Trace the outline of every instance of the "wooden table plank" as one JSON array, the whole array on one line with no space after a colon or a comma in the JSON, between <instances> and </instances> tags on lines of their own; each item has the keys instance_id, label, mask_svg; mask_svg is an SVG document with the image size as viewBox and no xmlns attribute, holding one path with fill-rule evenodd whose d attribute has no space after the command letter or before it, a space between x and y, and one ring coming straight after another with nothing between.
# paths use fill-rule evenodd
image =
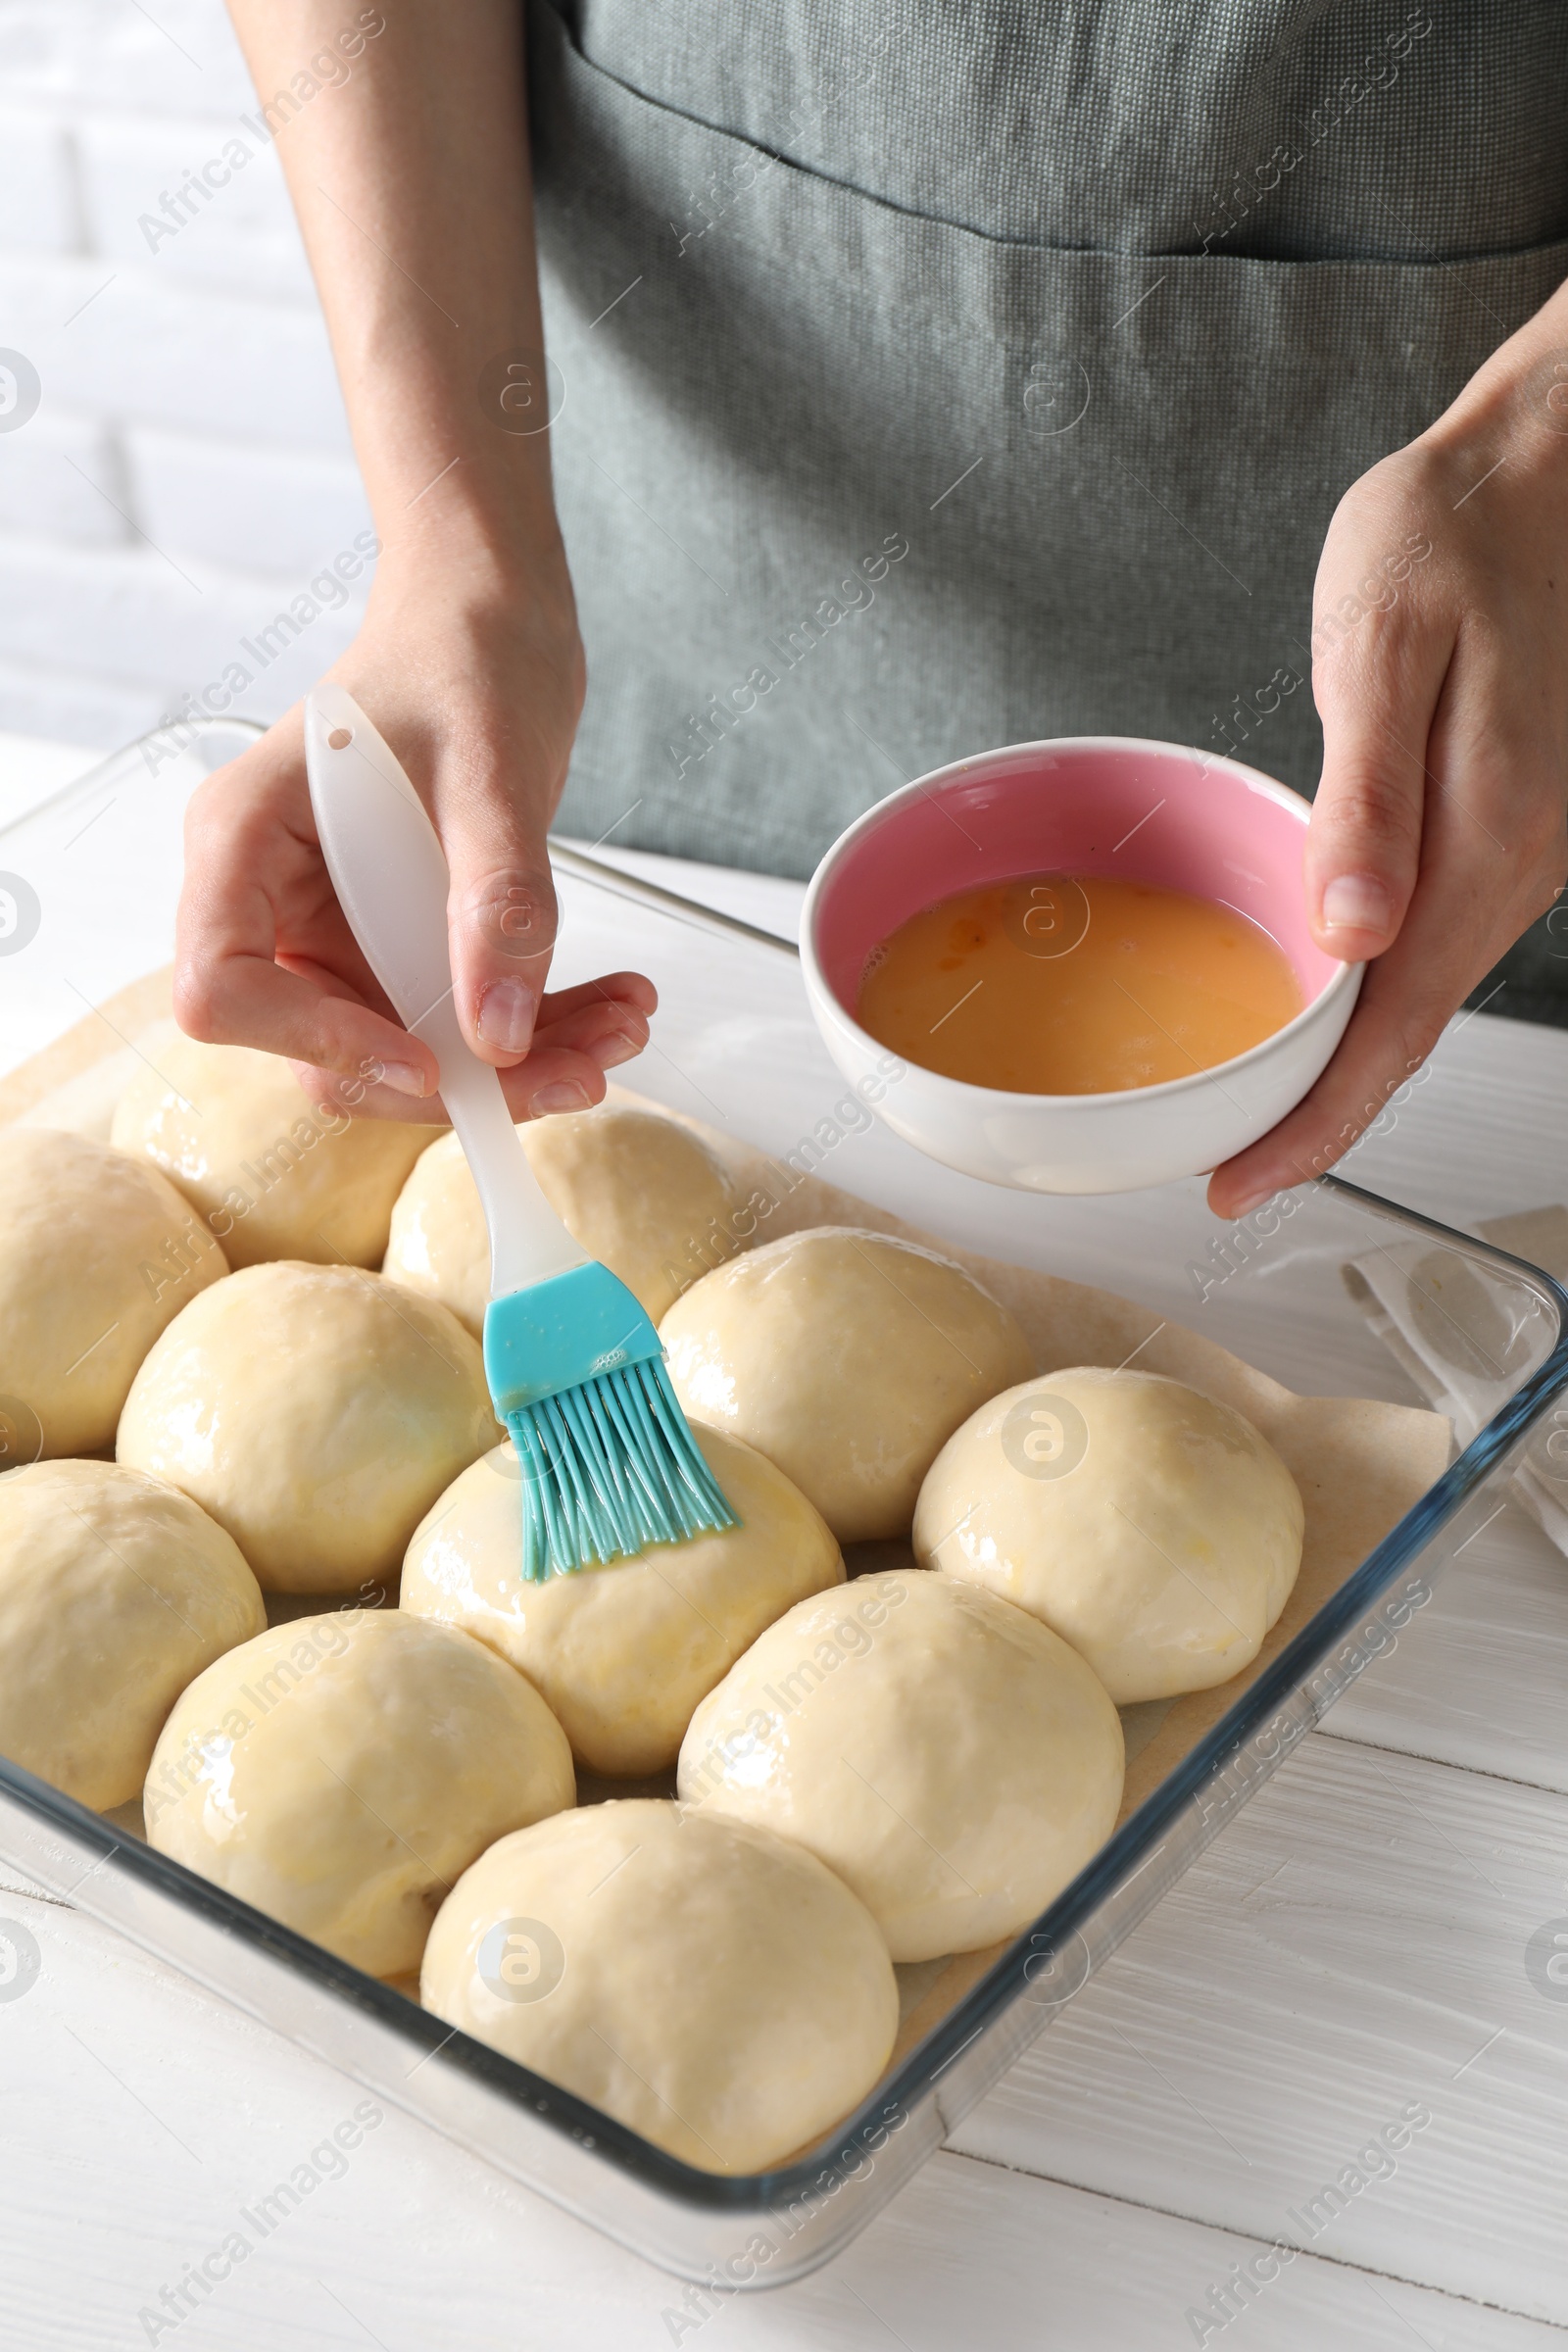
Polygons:
<instances>
[{"instance_id":1,"label":"wooden table plank","mask_svg":"<svg viewBox=\"0 0 1568 2352\"><path fill-rule=\"evenodd\" d=\"M1568 1793L1568 1562L1522 1509L1514 1503L1448 1567L1427 1607L1412 1619L1394 1653L1364 1674L1325 1719L1327 1734Z\"/></svg>"}]
</instances>

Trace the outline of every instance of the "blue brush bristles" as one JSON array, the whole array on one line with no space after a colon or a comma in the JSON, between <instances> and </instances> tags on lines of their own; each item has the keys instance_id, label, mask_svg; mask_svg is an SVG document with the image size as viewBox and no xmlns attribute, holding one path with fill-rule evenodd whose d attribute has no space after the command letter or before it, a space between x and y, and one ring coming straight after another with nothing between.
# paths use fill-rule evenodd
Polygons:
<instances>
[{"instance_id":1,"label":"blue brush bristles","mask_svg":"<svg viewBox=\"0 0 1568 2352\"><path fill-rule=\"evenodd\" d=\"M495 1407L510 1431L521 1469L523 1577L534 1583L737 1524L691 1432L666 1371L657 1331L633 1294L602 1264L590 1262L490 1301L484 1323L484 1364Z\"/></svg>"},{"instance_id":2,"label":"blue brush bristles","mask_svg":"<svg viewBox=\"0 0 1568 2352\"><path fill-rule=\"evenodd\" d=\"M605 1374L506 1415L522 1473L522 1575L532 1583L585 1564L638 1555L650 1544L673 1543L736 1523L690 1431L662 1361L656 1357Z\"/></svg>"}]
</instances>

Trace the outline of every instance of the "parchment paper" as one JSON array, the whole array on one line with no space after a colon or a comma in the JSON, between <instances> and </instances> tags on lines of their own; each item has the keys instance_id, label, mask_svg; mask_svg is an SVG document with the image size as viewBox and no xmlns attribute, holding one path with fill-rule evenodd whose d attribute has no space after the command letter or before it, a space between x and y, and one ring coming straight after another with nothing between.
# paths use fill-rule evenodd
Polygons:
<instances>
[{"instance_id":1,"label":"parchment paper","mask_svg":"<svg viewBox=\"0 0 1568 2352\"><path fill-rule=\"evenodd\" d=\"M961 1250L810 1175L804 1175L693 1119L683 1118L731 1167L740 1199L754 1203L756 1245L817 1225L848 1225L919 1242L965 1267L1013 1312L1028 1337L1040 1371L1128 1363L1182 1379L1245 1413L1279 1451L1300 1488L1306 1512L1302 1566L1293 1594L1252 1667L1214 1690L1124 1709L1128 1769L1122 1819L1138 1807L1446 1468L1451 1453L1451 1424L1440 1414L1375 1400L1300 1397L1200 1336L1110 1293ZM168 971L140 981L0 1083L0 1126L16 1118L106 1137L115 1102L132 1072L170 1031ZM1006 1947L999 1946L900 1972L906 2005L895 2061L939 2021ZM850 1546L850 1573L902 1564L918 1573L907 1544ZM633 1785L590 1783L581 1775L583 1798L634 1792ZM635 1784L636 1793L670 1788L663 1782ZM617 1087L614 1098L635 1103L641 1099Z\"/></svg>"}]
</instances>

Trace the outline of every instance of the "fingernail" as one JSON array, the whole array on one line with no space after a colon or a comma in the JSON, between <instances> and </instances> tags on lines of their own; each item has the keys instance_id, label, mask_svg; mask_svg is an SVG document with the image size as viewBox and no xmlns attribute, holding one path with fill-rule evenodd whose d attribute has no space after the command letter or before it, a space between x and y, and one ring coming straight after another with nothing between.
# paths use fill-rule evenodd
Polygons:
<instances>
[{"instance_id":1,"label":"fingernail","mask_svg":"<svg viewBox=\"0 0 1568 2352\"><path fill-rule=\"evenodd\" d=\"M1347 875L1337 877L1328 883L1323 894L1322 925L1328 929L1359 929L1380 934L1389 930L1392 914L1392 900L1384 886L1369 876Z\"/></svg>"},{"instance_id":2,"label":"fingernail","mask_svg":"<svg viewBox=\"0 0 1568 2352\"><path fill-rule=\"evenodd\" d=\"M642 1043L623 1032L612 1032L599 1042L590 1050L602 1069L609 1070L636 1056L643 1049Z\"/></svg>"},{"instance_id":3,"label":"fingernail","mask_svg":"<svg viewBox=\"0 0 1568 2352\"><path fill-rule=\"evenodd\" d=\"M416 1099L423 1099L428 1091L425 1075L417 1066L402 1062L379 1060L378 1065L380 1081L402 1094Z\"/></svg>"},{"instance_id":4,"label":"fingernail","mask_svg":"<svg viewBox=\"0 0 1568 2352\"><path fill-rule=\"evenodd\" d=\"M547 1085L539 1089L529 1100L529 1111L536 1116L584 1110L590 1107L589 1098L581 1085L573 1081L564 1081Z\"/></svg>"},{"instance_id":5,"label":"fingernail","mask_svg":"<svg viewBox=\"0 0 1568 2352\"><path fill-rule=\"evenodd\" d=\"M509 978L489 983L480 994L476 1028L481 1041L498 1051L520 1054L528 1049L533 1033L537 1001L534 994L520 979Z\"/></svg>"},{"instance_id":6,"label":"fingernail","mask_svg":"<svg viewBox=\"0 0 1568 2352\"><path fill-rule=\"evenodd\" d=\"M1245 1195L1225 1213L1228 1221L1239 1221L1251 1213L1274 1196L1274 1186L1264 1186Z\"/></svg>"}]
</instances>

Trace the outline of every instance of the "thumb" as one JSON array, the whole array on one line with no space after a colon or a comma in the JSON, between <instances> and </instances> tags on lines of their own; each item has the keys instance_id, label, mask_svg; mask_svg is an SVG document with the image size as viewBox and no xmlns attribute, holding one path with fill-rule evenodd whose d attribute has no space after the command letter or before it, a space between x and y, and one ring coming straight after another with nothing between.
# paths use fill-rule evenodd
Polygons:
<instances>
[{"instance_id":1,"label":"thumb","mask_svg":"<svg viewBox=\"0 0 1568 2352\"><path fill-rule=\"evenodd\" d=\"M447 810L441 829L451 877L448 910L450 949L456 1005L466 1038L480 1058L503 1069L518 1062L529 1050L557 938L559 915L542 816L532 821L501 795L481 799Z\"/></svg>"},{"instance_id":2,"label":"thumb","mask_svg":"<svg viewBox=\"0 0 1568 2352\"><path fill-rule=\"evenodd\" d=\"M1308 918L1319 947L1345 962L1376 957L1392 945L1403 922L1418 876L1427 780L1427 749L1433 714L1447 660L1429 641L1400 646L1386 636L1352 662L1332 654L1314 667L1314 691L1324 730L1324 763L1306 838L1303 874Z\"/></svg>"}]
</instances>

